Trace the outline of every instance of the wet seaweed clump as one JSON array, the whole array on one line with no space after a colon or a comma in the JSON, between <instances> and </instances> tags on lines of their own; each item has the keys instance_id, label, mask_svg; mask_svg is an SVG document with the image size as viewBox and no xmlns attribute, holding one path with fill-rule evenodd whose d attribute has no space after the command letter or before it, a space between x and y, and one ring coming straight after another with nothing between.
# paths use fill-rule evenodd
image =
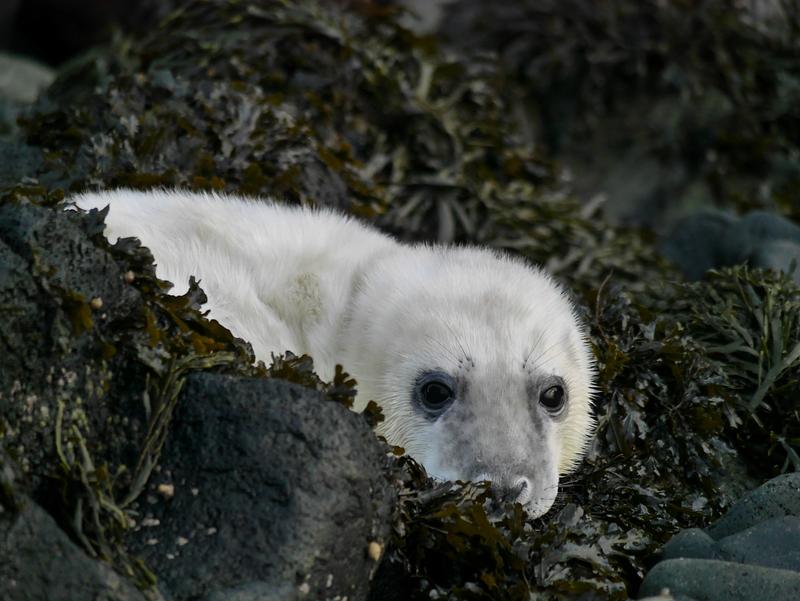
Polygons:
<instances>
[{"instance_id":1,"label":"wet seaweed clump","mask_svg":"<svg viewBox=\"0 0 800 601\"><path fill-rule=\"evenodd\" d=\"M796 109L800 96L799 42L800 12L797 0L782 0L764 5L713 0L695 2L647 0L609 0L598 3L528 0L510 6L469 0L452 3L442 22L442 36L464 51L482 50L495 53L519 86L520 110L528 114L531 128L540 130L549 149L591 170L616 167L597 152L621 162L634 157L625 167L634 172L652 159L664 168L658 173L668 193L662 204L683 196L696 203L701 197L722 206L775 209L797 220L800 167L796 152L800 123Z\"/></svg>"},{"instance_id":2,"label":"wet seaweed clump","mask_svg":"<svg viewBox=\"0 0 800 601\"><path fill-rule=\"evenodd\" d=\"M566 176L548 156L536 130L519 121L510 80L492 59L443 52L432 39L415 35L396 23L396 10L356 3L347 10L311 1L293 3L196 0L185 5L144 38L134 42L123 40L66 70L22 124L27 145L41 150L41 164L29 169L28 186L67 190L120 186L147 187L167 185L273 196L284 201L335 206L368 217L404 238L482 243L526 255L579 286L582 274L602 278L611 268L637 282L659 265L652 248L639 233L610 229L589 208L583 209L569 197Z\"/></svg>"}]
</instances>

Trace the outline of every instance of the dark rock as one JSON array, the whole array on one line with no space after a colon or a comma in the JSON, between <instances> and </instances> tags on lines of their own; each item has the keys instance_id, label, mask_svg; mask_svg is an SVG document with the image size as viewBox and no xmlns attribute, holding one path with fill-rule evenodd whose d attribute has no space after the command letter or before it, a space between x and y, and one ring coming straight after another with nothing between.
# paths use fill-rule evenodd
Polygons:
<instances>
[{"instance_id":1,"label":"dark rock","mask_svg":"<svg viewBox=\"0 0 800 601\"><path fill-rule=\"evenodd\" d=\"M40 91L50 84L54 78L53 71L33 61L0 52L0 137L7 137L17 132L16 119L38 95ZM0 181L10 179L2 171L12 174L8 166L0 159ZM25 171L17 169L16 176L33 173L34 171ZM0 39L2 39L2 8L0 8ZM4 154L0 147L0 157ZM16 160L11 165L18 164Z\"/></svg>"},{"instance_id":2,"label":"dark rock","mask_svg":"<svg viewBox=\"0 0 800 601\"><path fill-rule=\"evenodd\" d=\"M5 601L142 601L147 598L128 581L113 571L109 565L90 558L61 530L53 518L38 505L20 492L20 471L17 465L4 450L0 449L0 597Z\"/></svg>"},{"instance_id":3,"label":"dark rock","mask_svg":"<svg viewBox=\"0 0 800 601\"><path fill-rule=\"evenodd\" d=\"M0 138L0 182L16 181L22 174L29 173L33 173L42 168L43 160L43 154L41 149L32 147L23 143L8 141ZM3 133L3 124L0 124L0 134Z\"/></svg>"},{"instance_id":4,"label":"dark rock","mask_svg":"<svg viewBox=\"0 0 800 601\"><path fill-rule=\"evenodd\" d=\"M364 598L378 563L367 554L370 542L385 546L388 536L394 493L380 468L387 463L385 446L379 443L363 418L336 403L322 401L319 394L282 381L233 378L208 374L190 375L174 417L173 430L162 455L161 472L152 479L153 494L140 510L145 520L133 537L133 544L177 601L188 599L279 599ZM157 493L158 484L174 485L174 496L165 499Z\"/></svg>"},{"instance_id":5,"label":"dark rock","mask_svg":"<svg viewBox=\"0 0 800 601\"><path fill-rule=\"evenodd\" d=\"M6 0L0 4L0 40L8 40L13 32L14 17L18 9L21 0ZM6 43L0 43L0 47L4 47Z\"/></svg>"},{"instance_id":6,"label":"dark rock","mask_svg":"<svg viewBox=\"0 0 800 601\"><path fill-rule=\"evenodd\" d=\"M106 564L90 558L75 545L44 510L28 499L23 499L23 508L17 513L0 510L0 597L5 601L143 601L147 598L127 580L116 573Z\"/></svg>"},{"instance_id":7,"label":"dark rock","mask_svg":"<svg viewBox=\"0 0 800 601\"><path fill-rule=\"evenodd\" d=\"M142 382L128 381L128 402L122 402L123 393L110 376L110 365L121 366L125 361L120 353L111 360L103 350L112 348L118 336L114 331L142 306L139 291L124 283L124 268L91 239L91 230L97 222L90 218L27 204L0 204L0 310L3 316L3 335L0 339L0 441L20 462L26 477L34 489L51 472L55 439L53 422L62 406L64 427L71 427L73 409L81 413L75 420L93 427L81 428L89 445L100 453L100 447L118 449L117 460L132 451L129 443L136 447L137 424L132 420L120 426L124 406L141 406ZM102 300L102 311L92 310L89 304L94 297ZM106 394L109 390L115 393L116 403L111 402ZM42 497L50 497L49 491L42 490Z\"/></svg>"},{"instance_id":8,"label":"dark rock","mask_svg":"<svg viewBox=\"0 0 800 601\"><path fill-rule=\"evenodd\" d=\"M729 241L731 246L744 247L746 253L751 255L753 248L764 242L777 239L785 239L800 242L800 226L779 215L763 211L753 211L740 219L732 230L733 239Z\"/></svg>"},{"instance_id":9,"label":"dark rock","mask_svg":"<svg viewBox=\"0 0 800 601\"><path fill-rule=\"evenodd\" d=\"M791 273L796 281L800 284L800 241L782 240L776 240L765 242L753 252L750 259L753 265L785 272Z\"/></svg>"},{"instance_id":10,"label":"dark rock","mask_svg":"<svg viewBox=\"0 0 800 601\"><path fill-rule=\"evenodd\" d=\"M692 280L700 280L708 270L724 265L734 264L739 261L738 254L734 257L726 257L723 240L735 220L734 216L718 211L703 211L686 217L677 222L665 238L661 246L662 253L683 272L686 277Z\"/></svg>"},{"instance_id":11,"label":"dark rock","mask_svg":"<svg viewBox=\"0 0 800 601\"><path fill-rule=\"evenodd\" d=\"M689 558L696 559L715 559L782 569L790 569L800 572L800 518L793 516L784 516L769 519L754 526L716 541L699 529L687 529L674 536L664 547L660 554L663 559Z\"/></svg>"},{"instance_id":12,"label":"dark rock","mask_svg":"<svg viewBox=\"0 0 800 601\"><path fill-rule=\"evenodd\" d=\"M685 529L667 543L660 554L662 559L646 576L640 595L655 594L665 587L673 592L708 600L724 599L792 601L800 597L800 474L793 473L776 477L744 496L719 520L704 531L697 529Z\"/></svg>"},{"instance_id":13,"label":"dark rock","mask_svg":"<svg viewBox=\"0 0 800 601\"><path fill-rule=\"evenodd\" d=\"M752 527L719 540L716 546L722 558L730 561L776 568L793 570L800 573L800 517L792 516L784 516L766 520Z\"/></svg>"},{"instance_id":14,"label":"dark rock","mask_svg":"<svg viewBox=\"0 0 800 601\"><path fill-rule=\"evenodd\" d=\"M251 350L219 325L203 319L198 309L204 297L197 287L184 297L167 296L168 285L155 279L151 255L130 239L111 246L102 235L102 215L73 213L14 199L30 196L47 205L59 199L32 183L16 187L0 204L0 314L4 320L0 342L0 448L18 460L26 494L64 529L98 552L140 587L149 586L147 569L183 567L185 572L163 572L180 580L176 596L188 591L243 599L269 590L286 597L281 591L338 594L364 597L377 562L368 555L369 545L386 547L393 493L381 470L386 454L365 421L342 406L294 391L279 410L298 423L287 424L288 440L276 439L260 454L255 429L274 417L265 415L243 424L242 416L253 417L233 401L223 406L236 414L202 426L200 413L190 414L182 429L211 430L228 419L232 430L252 428L249 435L225 446L233 455L197 452L197 460L206 460L207 471L197 470L197 490L213 489L205 504L192 504L202 515L184 509L176 515L191 521L161 526L183 537L186 523L217 523L219 544L203 546L209 569L194 580L193 569L142 542L154 564L141 567L125 549L127 521L137 517L129 503L137 497L158 459L154 419L177 393L187 371L215 368L218 372L266 375L266 368L253 365ZM228 388L259 391L244 394L244 399L279 397L280 383L264 384L273 394L265 393L257 383L238 384L232 379L201 398L208 399ZM23 161L36 160L9 143L4 147L10 157L23 157L4 172L11 180L25 172ZM179 557L198 561L188 534ZM309 445L301 451L291 445L295 433ZM168 448L177 450L189 443L178 435ZM3 484L0 501L14 505ZM252 462L253 475L234 468ZM231 471L215 472L226 458ZM323 197L317 179L308 184ZM286 163L300 160L289 151ZM243 489L243 473L251 487ZM201 403L191 406L212 412ZM173 454L174 466L184 467Z\"/></svg>"},{"instance_id":15,"label":"dark rock","mask_svg":"<svg viewBox=\"0 0 800 601\"><path fill-rule=\"evenodd\" d=\"M648 573L640 589L640 595L656 595L665 588L674 594L683 595L705 601L752 601L756 600L785 601L796 601L800 596L800 573L794 571L769 568L715 560L699 559L671 559L659 563Z\"/></svg>"},{"instance_id":16,"label":"dark rock","mask_svg":"<svg viewBox=\"0 0 800 601\"><path fill-rule=\"evenodd\" d=\"M0 474L0 501L4 507L16 505L7 490L18 490L49 512L61 527L113 564L119 574L133 574L137 586L150 587L149 572L126 553L122 540L130 518L129 501L137 497L157 458L157 450L143 448L145 437L157 431L151 415L164 415L165 397L175 398L184 371L217 365L219 370L250 374L255 370L248 349L221 326L204 320L195 306L203 299L198 288L183 297L167 296L166 285L155 280L151 254L130 239L111 247L102 235L103 225L100 213L80 214L12 200L0 203L0 315L4 323L0 335L0 449L16 460L22 480L9 488L4 474Z\"/></svg>"},{"instance_id":17,"label":"dark rock","mask_svg":"<svg viewBox=\"0 0 800 601\"><path fill-rule=\"evenodd\" d=\"M132 3L120 0L28 0L21 2L17 0L5 0L0 5L0 39L0 48L9 48L19 52L33 55L53 65L61 64L76 54L111 37L112 29L135 30L150 26L175 6L175 1L155 2L151 0L138 0Z\"/></svg>"},{"instance_id":18,"label":"dark rock","mask_svg":"<svg viewBox=\"0 0 800 601\"><path fill-rule=\"evenodd\" d=\"M277 582L267 583L261 582L251 583L231 588L218 590L208 594L202 601L281 601L298 598L299 596L297 586L292 582L287 580L283 582Z\"/></svg>"},{"instance_id":19,"label":"dark rock","mask_svg":"<svg viewBox=\"0 0 800 601\"><path fill-rule=\"evenodd\" d=\"M688 216L678 222L664 239L661 246L663 254L682 270L686 277L693 280L701 279L708 270L745 263L754 267L767 268L789 272L792 268L792 262L800 263L800 226L779 215L758 211L754 211L741 218L718 211L701 211ZM795 269L794 278L800 282L800 270Z\"/></svg>"},{"instance_id":20,"label":"dark rock","mask_svg":"<svg viewBox=\"0 0 800 601\"><path fill-rule=\"evenodd\" d=\"M681 531L677 534L665 545L660 554L663 559L688 558L721 559L715 547L715 541L702 530L696 528L692 528Z\"/></svg>"},{"instance_id":21,"label":"dark rock","mask_svg":"<svg viewBox=\"0 0 800 601\"><path fill-rule=\"evenodd\" d=\"M55 77L54 71L34 61L17 56L0 53L0 99L6 99L23 103L32 103L36 98L40 91L50 85Z\"/></svg>"},{"instance_id":22,"label":"dark rock","mask_svg":"<svg viewBox=\"0 0 800 601\"><path fill-rule=\"evenodd\" d=\"M715 541L746 529L771 518L785 516L800 516L800 473L790 473L776 477L749 493L735 504L723 517L705 530Z\"/></svg>"}]
</instances>

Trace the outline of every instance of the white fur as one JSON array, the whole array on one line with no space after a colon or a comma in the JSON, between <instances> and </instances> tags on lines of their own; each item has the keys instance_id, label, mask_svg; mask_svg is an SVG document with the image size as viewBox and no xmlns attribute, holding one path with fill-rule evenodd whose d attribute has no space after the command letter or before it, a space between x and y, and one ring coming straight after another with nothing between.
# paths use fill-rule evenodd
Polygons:
<instances>
[{"instance_id":1,"label":"white fur","mask_svg":"<svg viewBox=\"0 0 800 601\"><path fill-rule=\"evenodd\" d=\"M386 418L379 430L390 443L402 446L436 477L465 480L485 477L510 489L524 482L517 499L535 516L547 511L556 496L558 475L571 469L581 457L593 431L590 402L594 364L569 300L547 274L518 260L484 248L405 245L353 219L328 211L282 206L271 202L184 192L121 190L75 196L72 201L85 210L111 205L106 232L109 238L136 236L154 252L158 276L176 283L176 293L185 290L190 275L197 276L208 296L209 315L252 344L257 357L269 362L271 352L309 353L322 379L331 378L337 361L358 380L357 410L372 398L382 405ZM434 368L455 377L464 392L444 415L432 422L412 399L412 391L420 373ZM563 378L569 394L565 416L552 420L538 403L537 385L554 376Z\"/></svg>"}]
</instances>

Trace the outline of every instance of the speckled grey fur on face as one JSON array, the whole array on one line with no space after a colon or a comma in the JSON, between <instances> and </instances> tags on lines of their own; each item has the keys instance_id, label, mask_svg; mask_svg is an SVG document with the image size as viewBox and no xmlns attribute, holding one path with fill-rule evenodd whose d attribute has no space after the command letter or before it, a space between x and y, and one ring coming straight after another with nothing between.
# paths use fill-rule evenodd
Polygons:
<instances>
[{"instance_id":1,"label":"speckled grey fur on face","mask_svg":"<svg viewBox=\"0 0 800 601\"><path fill-rule=\"evenodd\" d=\"M439 443L435 457L429 457L427 461L441 476L449 479L492 480L494 489L506 500L520 502L532 513L539 514L549 508L557 495L558 479L558 446L555 420L538 402L538 394L542 386L553 381L548 375L532 375L526 370L519 369L515 374L509 366L476 364L472 369L463 371L458 375L459 393L451 408L437 420L431 429ZM497 373L504 373L504 378L496 379Z\"/></svg>"},{"instance_id":2,"label":"speckled grey fur on face","mask_svg":"<svg viewBox=\"0 0 800 601\"><path fill-rule=\"evenodd\" d=\"M594 427L590 401L593 373L592 357L579 323L567 299L550 279L523 263L477 249L413 249L420 254L411 269L408 256L389 255L382 258L362 284L355 299L349 329L356 342L346 359L359 383L359 397L378 399L386 416L379 432L419 461L433 477L446 480L489 480L508 500L520 502L533 517L544 514L556 498L559 475L570 471L584 452ZM454 398L445 410L421 411L416 387L422 373L444 372L454 383ZM538 400L547 383L562 383L567 403L562 411L549 412Z\"/></svg>"}]
</instances>

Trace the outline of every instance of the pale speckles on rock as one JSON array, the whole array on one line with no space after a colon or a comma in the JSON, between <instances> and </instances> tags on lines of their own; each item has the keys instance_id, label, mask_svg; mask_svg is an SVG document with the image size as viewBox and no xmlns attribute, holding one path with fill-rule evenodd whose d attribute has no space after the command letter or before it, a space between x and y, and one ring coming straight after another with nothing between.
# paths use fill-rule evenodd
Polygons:
<instances>
[{"instance_id":1,"label":"pale speckles on rock","mask_svg":"<svg viewBox=\"0 0 800 601\"><path fill-rule=\"evenodd\" d=\"M188 377L181 394L192 402L178 402L170 439L161 456L162 471L155 481L174 484L175 496L167 500L156 492L157 484L149 489L157 503L143 506L147 515L160 519L159 528L135 530L128 539L131 551L155 571L160 584L177 601L189 599L251 599L260 597L235 597L231 591L279 591L285 595L266 598L300 598L299 585L308 585L307 599L365 598L373 570L379 565L368 553L369 541L385 541L390 532L393 493L380 468L386 453L360 416L336 404L320 402L319 394L276 380L239 379L215 374L193 374ZM294 512L286 499L302 497L307 506L301 514ZM343 507L353 518L344 523L336 520ZM179 547L174 542L179 535L189 539L189 544ZM159 538L162 544L155 546L143 544L148 538ZM374 553L386 551L376 542ZM165 561L167 551L175 557L172 561ZM199 490L197 497L189 494L193 487ZM280 466L269 458L282 457Z\"/></svg>"},{"instance_id":2,"label":"pale speckles on rock","mask_svg":"<svg viewBox=\"0 0 800 601\"><path fill-rule=\"evenodd\" d=\"M375 541L369 543L367 550L368 555L372 560L376 562L380 560L383 550L383 548L381 544Z\"/></svg>"}]
</instances>

